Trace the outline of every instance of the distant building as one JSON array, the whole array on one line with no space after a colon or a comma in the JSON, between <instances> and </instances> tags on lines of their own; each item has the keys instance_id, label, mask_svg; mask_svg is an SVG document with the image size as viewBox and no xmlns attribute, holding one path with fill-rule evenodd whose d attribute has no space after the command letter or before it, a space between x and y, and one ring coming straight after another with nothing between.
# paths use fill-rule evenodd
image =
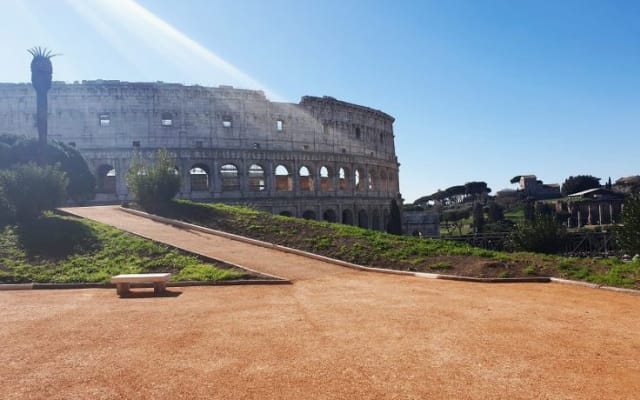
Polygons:
<instances>
[{"instance_id":1,"label":"distant building","mask_svg":"<svg viewBox=\"0 0 640 400\"><path fill-rule=\"evenodd\" d=\"M560 186L559 184L545 184L534 175L522 175L514 177L511 181L511 183L518 183L518 191L522 197L534 198L534 200L551 199L561 197Z\"/></svg>"},{"instance_id":2,"label":"distant building","mask_svg":"<svg viewBox=\"0 0 640 400\"><path fill-rule=\"evenodd\" d=\"M621 214L623 209L624 195L604 188L593 188L572 194L567 197L568 201L558 201L556 204L556 212L565 214L567 219L566 225L569 227L579 227L587 225L602 225L619 223L621 220Z\"/></svg>"},{"instance_id":3,"label":"distant building","mask_svg":"<svg viewBox=\"0 0 640 400\"><path fill-rule=\"evenodd\" d=\"M421 210L409 211L404 210L403 226L403 230L406 235L425 237L440 237L440 221L438 213L430 211L419 211Z\"/></svg>"}]
</instances>

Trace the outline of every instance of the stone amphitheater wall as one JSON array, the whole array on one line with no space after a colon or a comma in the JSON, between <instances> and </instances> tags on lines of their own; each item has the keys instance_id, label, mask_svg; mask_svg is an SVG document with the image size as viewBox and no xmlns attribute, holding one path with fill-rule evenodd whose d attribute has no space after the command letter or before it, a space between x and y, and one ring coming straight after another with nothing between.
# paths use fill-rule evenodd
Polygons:
<instances>
[{"instance_id":1,"label":"stone amphitheater wall","mask_svg":"<svg viewBox=\"0 0 640 400\"><path fill-rule=\"evenodd\" d=\"M128 192L124 178L134 151L148 156L165 147L176 159L176 169L183 179L179 197L203 201L218 201L233 204L247 204L278 214L352 224L382 230L388 219L391 199L399 199L398 164L394 146L393 117L381 111L327 97L304 96L298 104L269 101L263 92L222 86L216 88L160 83L135 83L101 80L70 84L55 82L49 93L49 138L75 146L86 159L98 182L95 203L113 203L128 200ZM0 132L37 137L35 122L35 93L30 84L0 84Z\"/></svg>"}]
</instances>

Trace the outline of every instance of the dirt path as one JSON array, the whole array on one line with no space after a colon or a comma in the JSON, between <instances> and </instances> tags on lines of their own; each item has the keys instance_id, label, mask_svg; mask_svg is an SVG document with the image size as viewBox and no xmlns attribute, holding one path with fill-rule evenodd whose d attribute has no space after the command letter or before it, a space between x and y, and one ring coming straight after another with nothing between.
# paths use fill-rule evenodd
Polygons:
<instances>
[{"instance_id":1,"label":"dirt path","mask_svg":"<svg viewBox=\"0 0 640 400\"><path fill-rule=\"evenodd\" d=\"M602 399L632 399L640 397L640 300L638 296L553 284L490 285L431 280L353 271L280 253L268 254L257 248L218 243L241 262L278 266L273 273L296 279L294 285L184 288L179 297L118 299L113 290L77 290L0 292L0 359L1 395L2 399L150 399ZM176 240L182 233L132 220L137 229L156 229L158 235ZM213 239L197 236L196 244L209 249ZM119 224L127 218L102 209L101 213L116 215Z\"/></svg>"}]
</instances>

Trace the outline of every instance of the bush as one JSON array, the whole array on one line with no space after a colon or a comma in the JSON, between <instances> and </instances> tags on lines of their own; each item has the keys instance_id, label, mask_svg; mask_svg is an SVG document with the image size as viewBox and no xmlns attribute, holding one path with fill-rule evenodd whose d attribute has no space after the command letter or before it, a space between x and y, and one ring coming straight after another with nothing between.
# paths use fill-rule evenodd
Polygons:
<instances>
[{"instance_id":1,"label":"bush","mask_svg":"<svg viewBox=\"0 0 640 400\"><path fill-rule=\"evenodd\" d=\"M41 167L33 163L20 164L9 170L0 171L0 186L11 214L20 222L33 220L42 215L43 211L54 209L63 203L66 198L66 191L68 180L65 173L61 171L58 165Z\"/></svg>"},{"instance_id":2,"label":"bush","mask_svg":"<svg viewBox=\"0 0 640 400\"><path fill-rule=\"evenodd\" d=\"M69 182L67 188L67 197L75 201L80 202L94 198L95 179L88 167L84 159L76 149L63 143L54 141L51 141L47 144L45 156L47 163L51 165L59 164L59 169L66 174ZM37 162L37 154L39 154L39 145L37 139L33 139L12 135L0 135L0 168L11 168L15 165Z\"/></svg>"},{"instance_id":3,"label":"bush","mask_svg":"<svg viewBox=\"0 0 640 400\"><path fill-rule=\"evenodd\" d=\"M152 213L162 212L167 210L172 200L179 191L180 187L180 178L174 166L174 162L167 150L158 150L153 161L149 166L145 166L140 154L135 154L126 177L129 191L143 209Z\"/></svg>"},{"instance_id":4,"label":"bush","mask_svg":"<svg viewBox=\"0 0 640 400\"><path fill-rule=\"evenodd\" d=\"M510 235L508 240L511 246L514 250L518 250L535 252L551 254L556 253L561 249L564 243L566 231L564 227L558 223L553 215L549 215L537 213L532 220L517 225Z\"/></svg>"},{"instance_id":5,"label":"bush","mask_svg":"<svg viewBox=\"0 0 640 400\"><path fill-rule=\"evenodd\" d=\"M622 216L622 225L616 228L616 232L620 247L625 251L634 254L640 254L640 195L636 194L630 197L625 201Z\"/></svg>"}]
</instances>

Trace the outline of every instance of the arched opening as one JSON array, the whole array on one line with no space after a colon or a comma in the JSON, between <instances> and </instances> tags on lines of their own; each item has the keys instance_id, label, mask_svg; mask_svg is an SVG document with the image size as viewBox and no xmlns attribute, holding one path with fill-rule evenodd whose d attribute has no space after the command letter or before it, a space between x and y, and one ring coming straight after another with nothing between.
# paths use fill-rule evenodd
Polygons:
<instances>
[{"instance_id":1,"label":"arched opening","mask_svg":"<svg viewBox=\"0 0 640 400\"><path fill-rule=\"evenodd\" d=\"M191 192L204 191L208 191L210 188L209 169L207 165L201 164L194 164L189 171Z\"/></svg>"},{"instance_id":2,"label":"arched opening","mask_svg":"<svg viewBox=\"0 0 640 400\"><path fill-rule=\"evenodd\" d=\"M275 175L276 191L292 191L292 181L290 173L287 167L283 165L278 165L275 169Z\"/></svg>"},{"instance_id":3,"label":"arched opening","mask_svg":"<svg viewBox=\"0 0 640 400\"><path fill-rule=\"evenodd\" d=\"M320 169L320 190L323 192L333 191L333 187L331 184L332 171L329 167L323 166Z\"/></svg>"},{"instance_id":4,"label":"arched opening","mask_svg":"<svg viewBox=\"0 0 640 400\"><path fill-rule=\"evenodd\" d=\"M388 192L388 186L387 175L385 170L381 170L380 172L379 183L379 191L384 192Z\"/></svg>"},{"instance_id":5,"label":"arched opening","mask_svg":"<svg viewBox=\"0 0 640 400\"><path fill-rule=\"evenodd\" d=\"M351 210L347 209L342 211L342 223L348 225L353 225L353 214Z\"/></svg>"},{"instance_id":6,"label":"arched opening","mask_svg":"<svg viewBox=\"0 0 640 400\"><path fill-rule=\"evenodd\" d=\"M240 191L240 185L238 169L235 165L231 164L225 164L220 167L221 189L222 192Z\"/></svg>"},{"instance_id":7,"label":"arched opening","mask_svg":"<svg viewBox=\"0 0 640 400\"><path fill-rule=\"evenodd\" d=\"M384 209L383 212L383 229L386 231L388 224L389 224L390 214L388 209Z\"/></svg>"},{"instance_id":8,"label":"arched opening","mask_svg":"<svg viewBox=\"0 0 640 400\"><path fill-rule=\"evenodd\" d=\"M302 166L299 170L299 187L300 191L312 191L313 189L313 179L310 172L309 168L305 166Z\"/></svg>"},{"instance_id":9,"label":"arched opening","mask_svg":"<svg viewBox=\"0 0 640 400\"><path fill-rule=\"evenodd\" d=\"M369 227L368 220L368 215L366 211L364 210L360 210L358 213L358 226L361 228L365 228L365 229Z\"/></svg>"},{"instance_id":10,"label":"arched opening","mask_svg":"<svg viewBox=\"0 0 640 400\"><path fill-rule=\"evenodd\" d=\"M323 216L323 220L329 222L333 223L337 222L337 217L335 211L331 209L328 209L324 211Z\"/></svg>"},{"instance_id":11,"label":"arched opening","mask_svg":"<svg viewBox=\"0 0 640 400\"><path fill-rule=\"evenodd\" d=\"M314 220L316 219L316 215L314 211L311 210L307 210L303 212L302 217L304 219L310 220Z\"/></svg>"},{"instance_id":12,"label":"arched opening","mask_svg":"<svg viewBox=\"0 0 640 400\"><path fill-rule=\"evenodd\" d=\"M364 172L362 168L357 168L355 169L354 178L356 191L364 191L365 189L365 181L364 183L365 176Z\"/></svg>"},{"instance_id":13,"label":"arched opening","mask_svg":"<svg viewBox=\"0 0 640 400\"><path fill-rule=\"evenodd\" d=\"M380 230L380 215L378 210L374 210L372 214L371 229L376 230Z\"/></svg>"},{"instance_id":14,"label":"arched opening","mask_svg":"<svg viewBox=\"0 0 640 400\"><path fill-rule=\"evenodd\" d=\"M342 168L339 168L338 177L338 187L340 191L345 191L349 189L348 175L348 171L344 168L340 167Z\"/></svg>"},{"instance_id":15,"label":"arched opening","mask_svg":"<svg viewBox=\"0 0 640 400\"><path fill-rule=\"evenodd\" d=\"M264 191L266 187L265 184L265 175L264 170L261 166L256 164L252 164L249 169L249 187L250 191L257 192Z\"/></svg>"},{"instance_id":16,"label":"arched opening","mask_svg":"<svg viewBox=\"0 0 640 400\"><path fill-rule=\"evenodd\" d=\"M292 213L288 211L283 211L279 213L279 215L287 217L292 217Z\"/></svg>"},{"instance_id":17,"label":"arched opening","mask_svg":"<svg viewBox=\"0 0 640 400\"><path fill-rule=\"evenodd\" d=\"M105 164L99 166L96 172L96 193L112 194L116 194L116 172L114 168L110 165Z\"/></svg>"},{"instance_id":18,"label":"arched opening","mask_svg":"<svg viewBox=\"0 0 640 400\"><path fill-rule=\"evenodd\" d=\"M372 191L374 191L378 185L376 171L374 170L369 170L368 174L367 175L367 190Z\"/></svg>"}]
</instances>

